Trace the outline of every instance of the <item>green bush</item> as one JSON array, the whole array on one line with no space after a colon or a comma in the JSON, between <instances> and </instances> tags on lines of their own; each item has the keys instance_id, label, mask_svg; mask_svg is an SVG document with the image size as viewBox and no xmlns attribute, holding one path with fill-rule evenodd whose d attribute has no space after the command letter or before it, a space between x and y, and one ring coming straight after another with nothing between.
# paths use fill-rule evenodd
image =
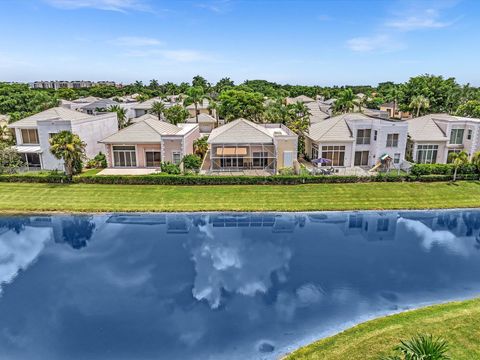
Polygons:
<instances>
[{"instance_id":1,"label":"green bush","mask_svg":"<svg viewBox=\"0 0 480 360\"><path fill-rule=\"evenodd\" d=\"M415 176L430 175L450 175L454 173L454 164L415 164L410 168L410 173ZM478 173L477 167L473 164L467 164L459 167L457 173L458 174L474 174Z\"/></svg>"},{"instance_id":2,"label":"green bush","mask_svg":"<svg viewBox=\"0 0 480 360\"><path fill-rule=\"evenodd\" d=\"M202 160L198 155L194 154L189 154L184 156L183 160L184 168L185 170L189 170L198 171L200 168L202 164Z\"/></svg>"},{"instance_id":3,"label":"green bush","mask_svg":"<svg viewBox=\"0 0 480 360\"><path fill-rule=\"evenodd\" d=\"M177 175L181 173L179 166L175 164L168 162L162 162L160 166L162 172L167 173L165 174Z\"/></svg>"},{"instance_id":4,"label":"green bush","mask_svg":"<svg viewBox=\"0 0 480 360\"><path fill-rule=\"evenodd\" d=\"M40 172L28 172L15 174L5 175L0 175L0 182L16 182L39 183L64 183L68 182L68 177L63 173L56 171L42 171Z\"/></svg>"},{"instance_id":5,"label":"green bush","mask_svg":"<svg viewBox=\"0 0 480 360\"><path fill-rule=\"evenodd\" d=\"M106 155L101 152L99 152L93 159L89 159L87 162L85 167L88 169L96 168L98 169L107 167L107 162Z\"/></svg>"},{"instance_id":6,"label":"green bush","mask_svg":"<svg viewBox=\"0 0 480 360\"><path fill-rule=\"evenodd\" d=\"M282 175L295 175L295 171L293 167L287 167L283 168L280 168L279 170L279 174Z\"/></svg>"}]
</instances>

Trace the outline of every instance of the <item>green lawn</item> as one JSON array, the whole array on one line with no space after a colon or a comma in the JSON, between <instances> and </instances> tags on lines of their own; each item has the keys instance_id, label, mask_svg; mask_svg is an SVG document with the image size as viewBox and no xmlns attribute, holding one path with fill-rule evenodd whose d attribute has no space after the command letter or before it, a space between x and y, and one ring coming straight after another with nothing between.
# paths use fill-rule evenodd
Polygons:
<instances>
[{"instance_id":1,"label":"green lawn","mask_svg":"<svg viewBox=\"0 0 480 360\"><path fill-rule=\"evenodd\" d=\"M315 359L330 360L356 360L377 359L382 355L389 354L391 349L402 339L408 339L418 333L426 333L442 337L448 341L450 349L449 354L454 360L480 359L480 299L461 302L455 302L442 305L438 305L373 320L349 329L339 334L322 340L300 349L286 357L286 360L311 360Z\"/></svg>"},{"instance_id":2,"label":"green lawn","mask_svg":"<svg viewBox=\"0 0 480 360\"><path fill-rule=\"evenodd\" d=\"M302 211L325 210L382 209L406 209L476 207L480 207L480 182L437 183L368 183L346 184L319 184L282 186L276 185L196 186L138 185L45 184L33 183L0 183L0 211L7 212L62 211L106 211L235 211Z\"/></svg>"}]
</instances>

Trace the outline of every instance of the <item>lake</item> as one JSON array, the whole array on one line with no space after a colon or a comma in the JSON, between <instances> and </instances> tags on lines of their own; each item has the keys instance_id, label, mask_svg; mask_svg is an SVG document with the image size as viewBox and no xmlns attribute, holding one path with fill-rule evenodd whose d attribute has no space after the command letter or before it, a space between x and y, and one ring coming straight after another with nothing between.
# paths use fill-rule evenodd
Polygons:
<instances>
[{"instance_id":1,"label":"lake","mask_svg":"<svg viewBox=\"0 0 480 360\"><path fill-rule=\"evenodd\" d=\"M7 359L275 359L299 346L370 318L428 304L477 296L480 292L480 210L453 210L447 211L275 213L133 214L0 217L0 358Z\"/></svg>"}]
</instances>

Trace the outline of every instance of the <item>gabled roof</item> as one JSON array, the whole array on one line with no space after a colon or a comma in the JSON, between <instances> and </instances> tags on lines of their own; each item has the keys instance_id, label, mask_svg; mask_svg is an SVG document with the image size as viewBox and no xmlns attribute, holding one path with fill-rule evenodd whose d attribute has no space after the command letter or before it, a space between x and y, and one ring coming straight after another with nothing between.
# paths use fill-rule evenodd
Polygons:
<instances>
[{"instance_id":1,"label":"gabled roof","mask_svg":"<svg viewBox=\"0 0 480 360\"><path fill-rule=\"evenodd\" d=\"M299 96L291 98L289 97L286 98L286 103L289 104L294 104L298 102L304 103L308 103L316 101L315 100L307 96L303 95L299 95Z\"/></svg>"},{"instance_id":2,"label":"gabled roof","mask_svg":"<svg viewBox=\"0 0 480 360\"><path fill-rule=\"evenodd\" d=\"M151 109L154 103L157 102L163 102L161 98L157 97L146 100L147 101L142 102L139 102L139 103L132 106L133 110L134 109L148 110Z\"/></svg>"},{"instance_id":3,"label":"gabled roof","mask_svg":"<svg viewBox=\"0 0 480 360\"><path fill-rule=\"evenodd\" d=\"M101 100L101 98L92 96L87 96L89 97L84 97L76 99L71 102L75 103L90 103L99 100Z\"/></svg>"},{"instance_id":4,"label":"gabled roof","mask_svg":"<svg viewBox=\"0 0 480 360\"><path fill-rule=\"evenodd\" d=\"M320 107L318 103L316 102L306 103L311 115L310 118L310 122L312 123L316 123L324 120L330 117L330 114Z\"/></svg>"},{"instance_id":5,"label":"gabled roof","mask_svg":"<svg viewBox=\"0 0 480 360\"><path fill-rule=\"evenodd\" d=\"M365 116L361 114L345 114L343 115L336 116L311 125L308 132L308 137L317 142L320 141L352 141L353 137L350 129L346 121L347 119L352 118L352 115L357 116Z\"/></svg>"},{"instance_id":6,"label":"gabled roof","mask_svg":"<svg viewBox=\"0 0 480 360\"><path fill-rule=\"evenodd\" d=\"M208 140L209 143L259 143L257 144L273 143L273 137L266 128L245 119L240 118L220 127L213 129Z\"/></svg>"},{"instance_id":7,"label":"gabled roof","mask_svg":"<svg viewBox=\"0 0 480 360\"><path fill-rule=\"evenodd\" d=\"M417 141L444 141L449 140L444 132L438 125L435 121L435 118L439 120L455 120L455 117L445 114L431 114L420 117L406 120L408 124L408 133L412 140Z\"/></svg>"},{"instance_id":8,"label":"gabled roof","mask_svg":"<svg viewBox=\"0 0 480 360\"><path fill-rule=\"evenodd\" d=\"M157 115L154 115L150 113L147 113L137 118L130 119L132 123L137 123L146 120L151 120L162 121L160 120L159 120Z\"/></svg>"},{"instance_id":9,"label":"gabled roof","mask_svg":"<svg viewBox=\"0 0 480 360\"><path fill-rule=\"evenodd\" d=\"M197 104L197 109L208 109L210 103L208 99L203 99L202 102ZM195 109L195 105L193 104L191 104L185 107L187 108L185 109L189 110L193 110Z\"/></svg>"},{"instance_id":10,"label":"gabled roof","mask_svg":"<svg viewBox=\"0 0 480 360\"><path fill-rule=\"evenodd\" d=\"M100 141L102 143L130 144L147 143L161 143L161 136L175 135L181 131L181 128L166 122L160 121L157 119L146 119L129 126L106 138Z\"/></svg>"},{"instance_id":11,"label":"gabled roof","mask_svg":"<svg viewBox=\"0 0 480 360\"><path fill-rule=\"evenodd\" d=\"M33 127L37 126L37 121L46 120L69 121L83 120L85 119L94 118L94 116L90 115L77 111L69 109L62 107L55 107L30 116L15 122L10 125L10 127Z\"/></svg>"},{"instance_id":12,"label":"gabled roof","mask_svg":"<svg viewBox=\"0 0 480 360\"><path fill-rule=\"evenodd\" d=\"M81 107L81 109L88 110L94 110L98 108L101 109L106 109L114 105L118 105L119 103L110 99L102 99L95 101L86 105Z\"/></svg>"},{"instance_id":13,"label":"gabled roof","mask_svg":"<svg viewBox=\"0 0 480 360\"><path fill-rule=\"evenodd\" d=\"M208 114L202 113L198 115L198 123L216 123L216 119L210 115ZM191 117L193 118L189 118L185 121L188 123L196 123L196 117Z\"/></svg>"}]
</instances>

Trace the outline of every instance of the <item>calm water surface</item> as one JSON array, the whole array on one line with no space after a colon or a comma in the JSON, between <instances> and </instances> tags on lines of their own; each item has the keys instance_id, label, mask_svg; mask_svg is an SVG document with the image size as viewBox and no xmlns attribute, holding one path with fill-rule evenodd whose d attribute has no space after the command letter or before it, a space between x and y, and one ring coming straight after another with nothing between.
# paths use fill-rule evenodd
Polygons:
<instances>
[{"instance_id":1,"label":"calm water surface","mask_svg":"<svg viewBox=\"0 0 480 360\"><path fill-rule=\"evenodd\" d=\"M480 293L480 210L458 211L255 214L145 214L125 215L0 217L0 359L274 359L300 345L368 318L430 303L475 296Z\"/></svg>"}]
</instances>

